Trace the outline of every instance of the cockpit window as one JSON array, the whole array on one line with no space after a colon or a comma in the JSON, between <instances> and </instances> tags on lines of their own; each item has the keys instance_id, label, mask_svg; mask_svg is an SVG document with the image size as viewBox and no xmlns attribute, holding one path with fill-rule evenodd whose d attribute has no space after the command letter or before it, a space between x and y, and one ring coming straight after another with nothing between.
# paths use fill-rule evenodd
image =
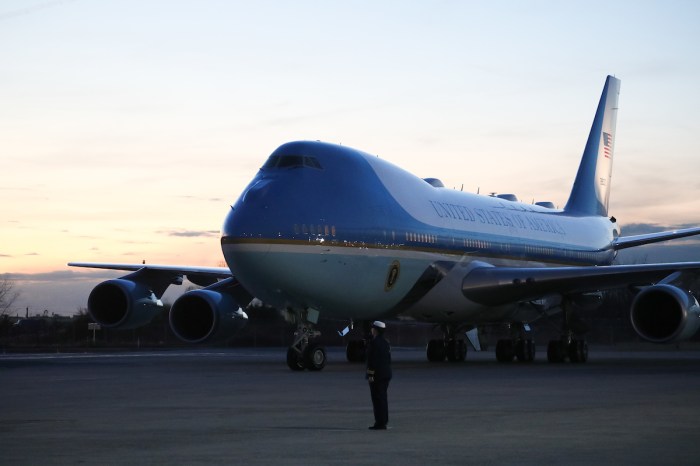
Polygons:
<instances>
[{"instance_id":1,"label":"cockpit window","mask_svg":"<svg viewBox=\"0 0 700 466\"><path fill-rule=\"evenodd\" d=\"M292 155L288 156L280 157L276 168L295 167L300 167L304 166L303 162L303 158L304 157Z\"/></svg>"},{"instance_id":2,"label":"cockpit window","mask_svg":"<svg viewBox=\"0 0 700 466\"><path fill-rule=\"evenodd\" d=\"M274 168L277 164L279 160L279 156L274 156L274 155L269 157L265 163L261 168L264 170Z\"/></svg>"},{"instance_id":3,"label":"cockpit window","mask_svg":"<svg viewBox=\"0 0 700 466\"><path fill-rule=\"evenodd\" d=\"M320 164L316 158L307 156L304 156L304 166L305 166L318 169L322 169L321 165Z\"/></svg>"},{"instance_id":4,"label":"cockpit window","mask_svg":"<svg viewBox=\"0 0 700 466\"><path fill-rule=\"evenodd\" d=\"M323 169L316 158L308 156L292 155L286 155L282 156L276 155L271 155L261 169L266 170L280 168L289 168L308 167L318 169Z\"/></svg>"}]
</instances>

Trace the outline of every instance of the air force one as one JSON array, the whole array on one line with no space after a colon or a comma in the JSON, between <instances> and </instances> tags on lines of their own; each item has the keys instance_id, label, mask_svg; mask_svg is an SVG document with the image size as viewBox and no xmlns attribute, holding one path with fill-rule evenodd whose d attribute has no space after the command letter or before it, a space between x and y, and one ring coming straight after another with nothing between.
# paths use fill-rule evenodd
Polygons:
<instances>
[{"instance_id":1,"label":"air force one","mask_svg":"<svg viewBox=\"0 0 700 466\"><path fill-rule=\"evenodd\" d=\"M659 343L679 341L693 336L700 326L700 305L690 288L700 275L700 262L627 265L611 265L619 249L700 234L700 227L621 238L616 219L608 214L620 80L608 75L571 192L563 210L547 202L524 204L511 195L479 195L446 188L437 178L422 179L378 157L343 146L311 141L289 142L273 152L227 214L222 230L221 245L227 268L216 268L137 264L73 263L69 266L124 270L132 273L98 284L88 297L88 310L93 320L108 328L133 328L146 324L163 309L160 298L170 284L182 284L183 277L204 288L183 293L172 305L168 321L175 335L186 342L199 343L232 336L259 304L275 307L297 324L294 341L286 355L291 370L321 370L326 363L326 350L318 343L316 325L320 316L346 319L364 331L346 346L349 361L362 361L368 322L378 319L408 319L434 323L443 330L443 338L429 341L426 354L430 361L464 361L467 349L464 334L476 346L478 328L500 324L510 329L510 338L497 341L496 356L499 361L533 361L536 352L530 324L541 318L563 312L562 338L548 342L547 355L549 362L586 362L589 347L573 325L576 310L596 302L604 290L625 286L639 289L629 311L633 328L644 339Z\"/></svg>"}]
</instances>

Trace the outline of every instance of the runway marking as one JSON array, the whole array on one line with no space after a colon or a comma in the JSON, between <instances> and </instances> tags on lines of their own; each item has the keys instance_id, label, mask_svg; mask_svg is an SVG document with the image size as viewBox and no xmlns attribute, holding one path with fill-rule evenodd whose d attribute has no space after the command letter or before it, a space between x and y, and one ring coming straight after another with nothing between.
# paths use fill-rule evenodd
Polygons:
<instances>
[{"instance_id":1,"label":"runway marking","mask_svg":"<svg viewBox=\"0 0 700 466\"><path fill-rule=\"evenodd\" d=\"M260 431L295 430L317 431L338 432L351 432L355 431L366 430L366 429L351 428L333 427L324 427L302 426L272 426L268 427L260 427L249 429L250 430Z\"/></svg>"},{"instance_id":2,"label":"runway marking","mask_svg":"<svg viewBox=\"0 0 700 466\"><path fill-rule=\"evenodd\" d=\"M259 357L268 356L268 354L258 353L212 352L143 352L133 353L126 352L122 353L79 353L23 354L0 354L0 361L20 361L43 360L87 359L131 358L174 358L191 357L195 356L200 357L219 357L242 358Z\"/></svg>"}]
</instances>

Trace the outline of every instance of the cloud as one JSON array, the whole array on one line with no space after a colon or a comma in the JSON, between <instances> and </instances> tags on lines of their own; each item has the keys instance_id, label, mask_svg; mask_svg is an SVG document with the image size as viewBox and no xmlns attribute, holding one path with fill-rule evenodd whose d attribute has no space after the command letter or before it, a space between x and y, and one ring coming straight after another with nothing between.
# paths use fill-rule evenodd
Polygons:
<instances>
[{"instance_id":1,"label":"cloud","mask_svg":"<svg viewBox=\"0 0 700 466\"><path fill-rule=\"evenodd\" d=\"M666 243L651 244L623 250L618 253L616 263L621 264L660 263L683 262L700 262L700 242L678 244L682 241L673 241Z\"/></svg>"},{"instance_id":2,"label":"cloud","mask_svg":"<svg viewBox=\"0 0 700 466\"><path fill-rule=\"evenodd\" d=\"M654 223L631 223L629 224L625 224L621 226L621 236L630 236L668 231L696 227L699 225L693 224L665 225L661 225Z\"/></svg>"},{"instance_id":3,"label":"cloud","mask_svg":"<svg viewBox=\"0 0 700 466\"><path fill-rule=\"evenodd\" d=\"M130 273L125 271L93 269L72 269L40 273L24 273L6 274L10 280L14 281L20 294L13 307L12 314L24 315L26 308L32 314L45 310L62 315L72 315L80 308L85 308L89 294L96 285L103 281L120 277ZM170 286L163 298L166 302L172 302L187 289L182 286Z\"/></svg>"},{"instance_id":4,"label":"cloud","mask_svg":"<svg viewBox=\"0 0 700 466\"><path fill-rule=\"evenodd\" d=\"M211 237L218 236L220 232L216 230L180 230L178 231L161 231L157 233L161 234L165 234L169 236L180 237Z\"/></svg>"},{"instance_id":5,"label":"cloud","mask_svg":"<svg viewBox=\"0 0 700 466\"><path fill-rule=\"evenodd\" d=\"M9 10L4 12L0 12L0 21L7 20L39 12L46 9L57 7L75 0L57 0L53 1L47 1L36 5L19 8L13 10Z\"/></svg>"},{"instance_id":6,"label":"cloud","mask_svg":"<svg viewBox=\"0 0 700 466\"><path fill-rule=\"evenodd\" d=\"M700 236L691 237L640 246L620 251L615 262L621 264L700 261ZM693 224L661 225L654 223L635 223L622 226L621 236L639 235L688 228L698 226Z\"/></svg>"},{"instance_id":7,"label":"cloud","mask_svg":"<svg viewBox=\"0 0 700 466\"><path fill-rule=\"evenodd\" d=\"M8 273L7 275L13 280L17 282L52 282L70 280L91 280L110 279L115 277L115 275L128 273L123 271L95 269L96 270L62 270L49 272L33 273Z\"/></svg>"},{"instance_id":8,"label":"cloud","mask_svg":"<svg viewBox=\"0 0 700 466\"><path fill-rule=\"evenodd\" d=\"M190 195L177 195L179 196L175 196L175 198L180 199L184 199L198 201L203 201L220 203L225 201L224 199L217 197L206 197Z\"/></svg>"}]
</instances>

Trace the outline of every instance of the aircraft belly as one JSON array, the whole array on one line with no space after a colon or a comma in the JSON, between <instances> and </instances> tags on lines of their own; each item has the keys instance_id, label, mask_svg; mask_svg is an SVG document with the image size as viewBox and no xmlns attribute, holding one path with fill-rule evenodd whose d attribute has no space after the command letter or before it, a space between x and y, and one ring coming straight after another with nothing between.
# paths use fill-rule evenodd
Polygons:
<instances>
[{"instance_id":1,"label":"aircraft belly","mask_svg":"<svg viewBox=\"0 0 700 466\"><path fill-rule=\"evenodd\" d=\"M391 314L398 304L406 295L431 261L427 259L409 257L396 251L343 246L272 244L261 248L259 244L224 244L224 255L235 276L252 294L267 304L280 308L313 308L327 317L370 319Z\"/></svg>"}]
</instances>

